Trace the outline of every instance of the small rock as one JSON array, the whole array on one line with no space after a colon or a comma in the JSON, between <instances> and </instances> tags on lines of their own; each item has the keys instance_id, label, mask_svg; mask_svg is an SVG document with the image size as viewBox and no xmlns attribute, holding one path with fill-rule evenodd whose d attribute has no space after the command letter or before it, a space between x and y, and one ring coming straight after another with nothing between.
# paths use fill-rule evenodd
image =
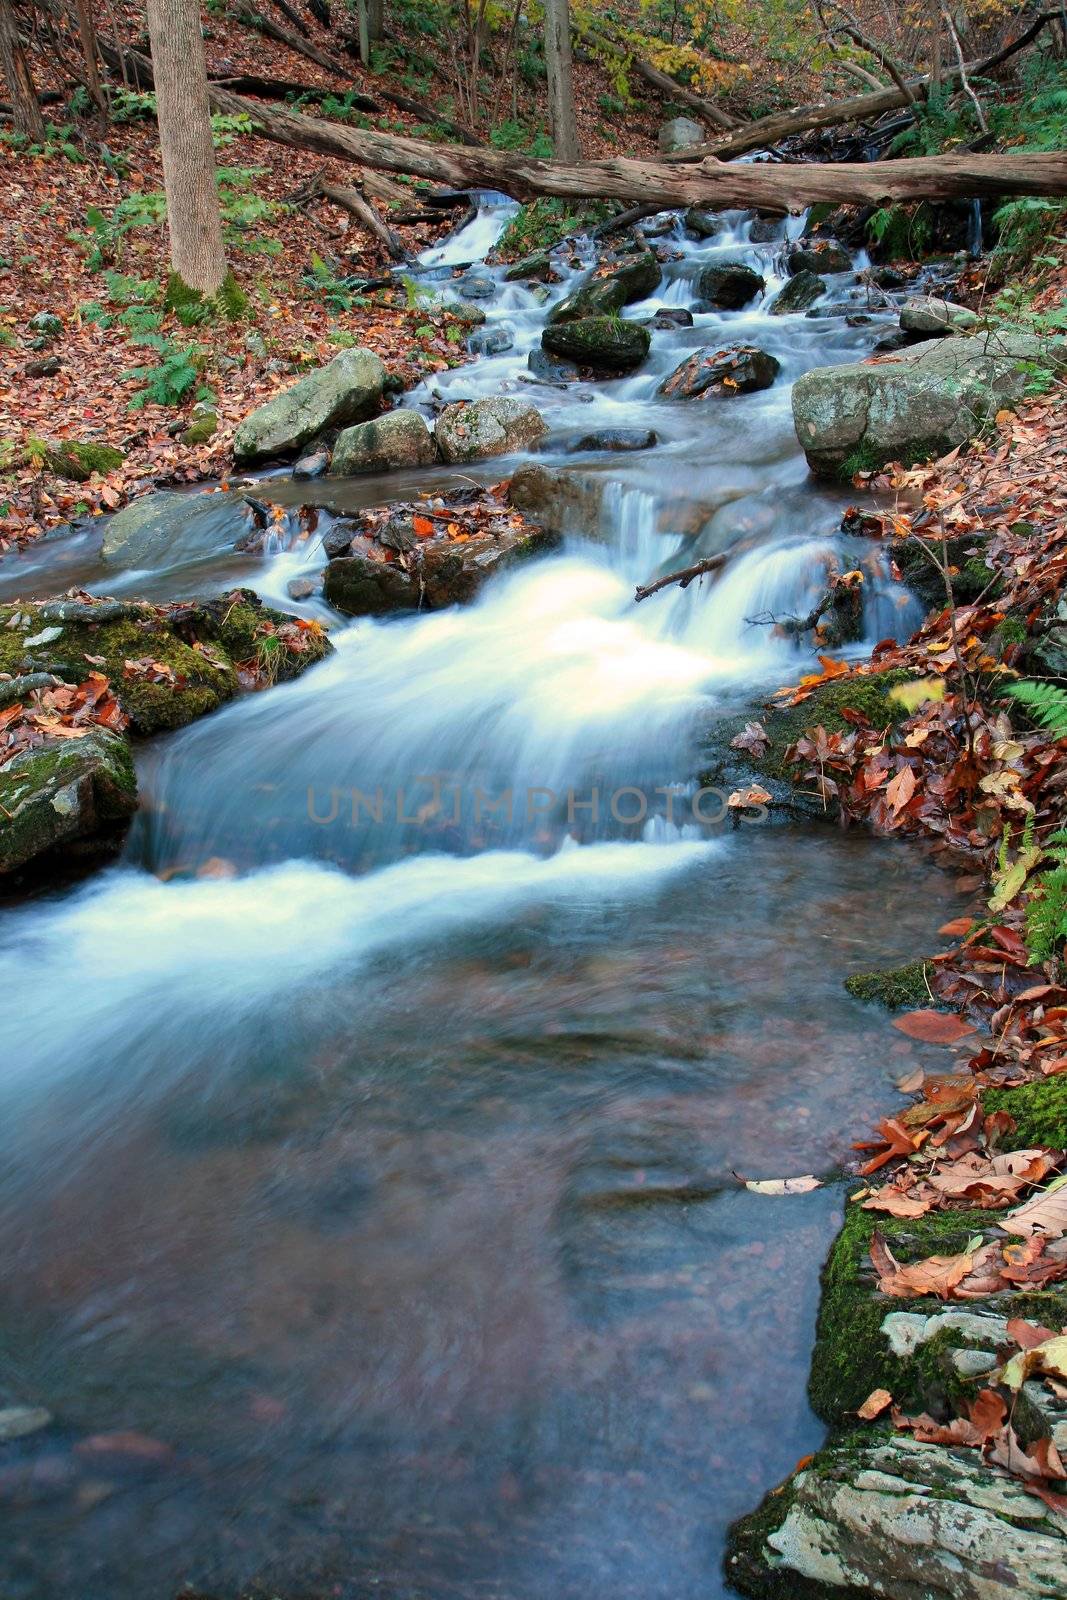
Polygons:
<instances>
[{"instance_id":1,"label":"small rock","mask_svg":"<svg viewBox=\"0 0 1067 1600\"><path fill-rule=\"evenodd\" d=\"M526 448L540 440L548 430L539 411L529 402L506 396L494 396L468 404L463 402L445 408L437 419L434 430L438 451L444 461L453 463L475 460L509 453Z\"/></svg>"},{"instance_id":2,"label":"small rock","mask_svg":"<svg viewBox=\"0 0 1067 1600\"><path fill-rule=\"evenodd\" d=\"M666 307L655 313L652 317L645 320L642 325L654 330L668 330L680 327L690 327L694 325L693 313L688 309L677 307Z\"/></svg>"},{"instance_id":3,"label":"small rock","mask_svg":"<svg viewBox=\"0 0 1067 1600\"><path fill-rule=\"evenodd\" d=\"M24 645L28 648L46 645L60 638L63 632L62 626L49 626L34 636L25 640Z\"/></svg>"},{"instance_id":4,"label":"small rock","mask_svg":"<svg viewBox=\"0 0 1067 1600\"><path fill-rule=\"evenodd\" d=\"M319 478L325 474L329 465L330 458L328 452L324 450L320 450L303 457L294 464L292 476L297 481L309 481Z\"/></svg>"},{"instance_id":5,"label":"small rock","mask_svg":"<svg viewBox=\"0 0 1067 1600\"><path fill-rule=\"evenodd\" d=\"M831 275L852 270L852 260L847 251L838 245L829 243L814 245L801 245L791 251L788 257L788 266L791 273L808 272Z\"/></svg>"},{"instance_id":6,"label":"small rock","mask_svg":"<svg viewBox=\"0 0 1067 1600\"><path fill-rule=\"evenodd\" d=\"M658 150L665 155L698 146L706 142L703 128L691 118L680 116L670 120L660 127L657 138Z\"/></svg>"},{"instance_id":7,"label":"small rock","mask_svg":"<svg viewBox=\"0 0 1067 1600\"><path fill-rule=\"evenodd\" d=\"M52 342L63 333L63 323L59 316L43 311L35 314L29 321L29 328L39 341L39 347Z\"/></svg>"},{"instance_id":8,"label":"small rock","mask_svg":"<svg viewBox=\"0 0 1067 1600\"><path fill-rule=\"evenodd\" d=\"M53 355L30 361L24 368L25 374L30 377L49 377L57 375L61 369L61 362L58 356Z\"/></svg>"},{"instance_id":9,"label":"small rock","mask_svg":"<svg viewBox=\"0 0 1067 1600\"><path fill-rule=\"evenodd\" d=\"M30 1435L48 1426L52 1420L52 1415L45 1407L14 1406L0 1409L0 1441L9 1441Z\"/></svg>"},{"instance_id":10,"label":"small rock","mask_svg":"<svg viewBox=\"0 0 1067 1600\"><path fill-rule=\"evenodd\" d=\"M329 470L331 476L348 476L428 465L435 457L434 443L426 424L418 413L409 409L399 409L342 431L336 440Z\"/></svg>"},{"instance_id":11,"label":"small rock","mask_svg":"<svg viewBox=\"0 0 1067 1600\"><path fill-rule=\"evenodd\" d=\"M757 217L750 226L749 235L750 242L756 244L764 244L777 242L782 235L783 219Z\"/></svg>"},{"instance_id":12,"label":"small rock","mask_svg":"<svg viewBox=\"0 0 1067 1600\"><path fill-rule=\"evenodd\" d=\"M781 366L775 358L750 345L735 345L724 349L710 346L688 357L660 386L657 392L665 398L683 400L696 398L710 392L720 396L733 396L768 388L773 384Z\"/></svg>"},{"instance_id":13,"label":"small rock","mask_svg":"<svg viewBox=\"0 0 1067 1600\"><path fill-rule=\"evenodd\" d=\"M536 346L529 351L527 364L531 373L547 382L557 384L569 384L577 381L579 377L579 369L573 362L551 358L541 346Z\"/></svg>"},{"instance_id":14,"label":"small rock","mask_svg":"<svg viewBox=\"0 0 1067 1600\"><path fill-rule=\"evenodd\" d=\"M770 315L778 316L796 313L810 308L826 291L826 281L811 271L803 270L791 278L775 298L770 308Z\"/></svg>"},{"instance_id":15,"label":"small rock","mask_svg":"<svg viewBox=\"0 0 1067 1600\"><path fill-rule=\"evenodd\" d=\"M486 328L469 336L466 346L471 354L494 355L504 353L513 348L514 340L512 331L506 324L490 328Z\"/></svg>"},{"instance_id":16,"label":"small rock","mask_svg":"<svg viewBox=\"0 0 1067 1600\"><path fill-rule=\"evenodd\" d=\"M684 215L683 221L686 231L701 240L712 238L724 231L726 224L721 214L704 208L694 206L689 208Z\"/></svg>"},{"instance_id":17,"label":"small rock","mask_svg":"<svg viewBox=\"0 0 1067 1600\"><path fill-rule=\"evenodd\" d=\"M320 589L320 579L308 577L297 577L289 580L287 587L287 593L290 598L299 601L313 596Z\"/></svg>"},{"instance_id":18,"label":"small rock","mask_svg":"<svg viewBox=\"0 0 1067 1600\"><path fill-rule=\"evenodd\" d=\"M651 429L647 430L619 428L602 430L585 435L569 448L573 452L596 451L624 452L645 450L654 447L658 442L658 435Z\"/></svg>"},{"instance_id":19,"label":"small rock","mask_svg":"<svg viewBox=\"0 0 1067 1600\"><path fill-rule=\"evenodd\" d=\"M246 352L256 359L265 360L268 355L268 348L262 335L255 329L251 329L245 334L242 344Z\"/></svg>"},{"instance_id":20,"label":"small rock","mask_svg":"<svg viewBox=\"0 0 1067 1600\"><path fill-rule=\"evenodd\" d=\"M733 310L740 309L749 304L765 287L765 278L742 262L729 262L706 266L698 279L698 292L713 308Z\"/></svg>"},{"instance_id":21,"label":"small rock","mask_svg":"<svg viewBox=\"0 0 1067 1600\"><path fill-rule=\"evenodd\" d=\"M473 273L467 273L456 281L455 287L466 300L478 300L491 298L496 294L497 286L493 279L485 275Z\"/></svg>"},{"instance_id":22,"label":"small rock","mask_svg":"<svg viewBox=\"0 0 1067 1600\"><path fill-rule=\"evenodd\" d=\"M330 560L343 555L349 550L354 536L355 530L352 524L347 522L336 522L323 537L322 543L324 552Z\"/></svg>"},{"instance_id":23,"label":"small rock","mask_svg":"<svg viewBox=\"0 0 1067 1600\"><path fill-rule=\"evenodd\" d=\"M480 326L486 322L486 313L481 308L463 300L457 300L449 303L447 309L450 316L455 320L466 326Z\"/></svg>"}]
</instances>

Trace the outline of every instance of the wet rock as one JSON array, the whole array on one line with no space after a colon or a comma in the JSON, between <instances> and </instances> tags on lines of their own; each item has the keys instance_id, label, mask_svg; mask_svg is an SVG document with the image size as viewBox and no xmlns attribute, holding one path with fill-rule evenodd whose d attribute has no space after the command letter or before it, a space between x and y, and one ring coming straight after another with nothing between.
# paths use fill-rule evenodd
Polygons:
<instances>
[{"instance_id":1,"label":"wet rock","mask_svg":"<svg viewBox=\"0 0 1067 1600\"><path fill-rule=\"evenodd\" d=\"M976 313L969 309L935 297L920 297L906 302L900 313L900 328L908 333L934 336L969 330L977 325L979 319Z\"/></svg>"},{"instance_id":2,"label":"wet rock","mask_svg":"<svg viewBox=\"0 0 1067 1600\"><path fill-rule=\"evenodd\" d=\"M610 317L591 317L546 328L542 335L542 348L552 354L604 373L624 373L634 370L646 359L651 343L651 335L647 329L637 324Z\"/></svg>"},{"instance_id":3,"label":"wet rock","mask_svg":"<svg viewBox=\"0 0 1067 1600\"><path fill-rule=\"evenodd\" d=\"M330 457L328 451L320 450L299 459L294 465L292 475L295 481L310 481L321 477L326 473L330 463Z\"/></svg>"},{"instance_id":4,"label":"wet rock","mask_svg":"<svg viewBox=\"0 0 1067 1600\"><path fill-rule=\"evenodd\" d=\"M572 362L553 358L541 347L536 346L529 351L527 363L530 372L546 382L556 384L568 384L578 381L579 373L577 365Z\"/></svg>"},{"instance_id":5,"label":"wet rock","mask_svg":"<svg viewBox=\"0 0 1067 1600\"><path fill-rule=\"evenodd\" d=\"M329 469L330 476L351 476L426 465L432 462L436 455L433 438L423 418L411 409L399 409L342 431L336 440Z\"/></svg>"},{"instance_id":6,"label":"wet rock","mask_svg":"<svg viewBox=\"0 0 1067 1600\"><path fill-rule=\"evenodd\" d=\"M74 440L45 440L32 438L27 440L26 456L40 456L49 471L57 476L76 482L86 482L95 474L105 475L120 466L126 458L121 450L98 441L81 442Z\"/></svg>"},{"instance_id":7,"label":"wet rock","mask_svg":"<svg viewBox=\"0 0 1067 1600\"><path fill-rule=\"evenodd\" d=\"M599 532L601 482L591 477L586 479L572 469L562 473L538 464L519 468L510 480L509 501L527 517L552 534L573 533L594 537Z\"/></svg>"},{"instance_id":8,"label":"wet rock","mask_svg":"<svg viewBox=\"0 0 1067 1600\"><path fill-rule=\"evenodd\" d=\"M721 214L704 208L693 206L686 211L683 218L684 226L687 232L701 240L712 238L725 230L726 224Z\"/></svg>"},{"instance_id":9,"label":"wet rock","mask_svg":"<svg viewBox=\"0 0 1067 1600\"><path fill-rule=\"evenodd\" d=\"M326 430L357 422L373 414L380 404L386 372L376 354L357 348L343 351L325 366L316 370L254 411L240 426L234 440L234 459L242 464L295 455Z\"/></svg>"},{"instance_id":10,"label":"wet rock","mask_svg":"<svg viewBox=\"0 0 1067 1600\"><path fill-rule=\"evenodd\" d=\"M455 282L454 286L464 299L474 301L491 298L496 294L497 286L494 280L486 275L475 273L467 273Z\"/></svg>"},{"instance_id":11,"label":"wet rock","mask_svg":"<svg viewBox=\"0 0 1067 1600\"><path fill-rule=\"evenodd\" d=\"M325 598L338 609L350 615L374 615L414 609L433 610L470 601L493 574L549 545L550 541L542 529L520 528L501 535L476 534L461 544L446 538L416 543L404 558L410 570L393 561L388 563L361 555L344 556L329 562L324 583Z\"/></svg>"},{"instance_id":12,"label":"wet rock","mask_svg":"<svg viewBox=\"0 0 1067 1600\"><path fill-rule=\"evenodd\" d=\"M872 281L876 286L888 291L904 287L908 281L907 277L896 269L889 266L881 266L872 270L870 276Z\"/></svg>"},{"instance_id":13,"label":"wet rock","mask_svg":"<svg viewBox=\"0 0 1067 1600\"><path fill-rule=\"evenodd\" d=\"M659 387L658 393L667 399L688 400L710 393L722 396L731 396L770 388L780 369L780 363L773 357L753 346L740 344L724 348L711 346L691 354Z\"/></svg>"},{"instance_id":14,"label":"wet rock","mask_svg":"<svg viewBox=\"0 0 1067 1600\"><path fill-rule=\"evenodd\" d=\"M766 1500L758 1512L733 1526L725 1567L728 1582L746 1595L771 1598L785 1594L874 1594L898 1600L1041 1600L1063 1593L1067 1565L1067 1519L1028 1493L1019 1480L982 1459L978 1452L919 1442L912 1437L857 1433L834 1441Z\"/></svg>"},{"instance_id":15,"label":"wet rock","mask_svg":"<svg viewBox=\"0 0 1067 1600\"><path fill-rule=\"evenodd\" d=\"M349 549L357 530L354 524L348 521L340 521L334 524L323 537L322 544L324 552L329 560L346 553Z\"/></svg>"},{"instance_id":16,"label":"wet rock","mask_svg":"<svg viewBox=\"0 0 1067 1600\"><path fill-rule=\"evenodd\" d=\"M699 146L705 142L704 131L700 124L685 116L679 116L661 125L657 137L657 143L660 153L669 154Z\"/></svg>"},{"instance_id":17,"label":"wet rock","mask_svg":"<svg viewBox=\"0 0 1067 1600\"><path fill-rule=\"evenodd\" d=\"M815 245L800 245L788 254L788 266L791 273L808 272L831 275L852 270L852 260L848 252L838 245L829 242Z\"/></svg>"},{"instance_id":18,"label":"wet rock","mask_svg":"<svg viewBox=\"0 0 1067 1600\"><path fill-rule=\"evenodd\" d=\"M809 371L793 389L793 414L797 434L813 473L849 478L858 470L872 470L896 459L908 465L935 458L974 437L984 418L1022 399L1034 363L1059 370L1067 364L1067 340L1050 341L1019 331L929 340L892 354L876 364L852 364Z\"/></svg>"},{"instance_id":19,"label":"wet rock","mask_svg":"<svg viewBox=\"0 0 1067 1600\"><path fill-rule=\"evenodd\" d=\"M795 313L806 310L826 292L826 281L811 271L803 270L791 278L775 298L770 308L770 315L777 316Z\"/></svg>"},{"instance_id":20,"label":"wet rock","mask_svg":"<svg viewBox=\"0 0 1067 1600\"><path fill-rule=\"evenodd\" d=\"M510 453L527 448L542 438L548 430L538 409L529 402L506 396L494 396L470 403L462 402L446 407L437 419L434 429L438 452L443 460L451 463L471 461Z\"/></svg>"},{"instance_id":21,"label":"wet rock","mask_svg":"<svg viewBox=\"0 0 1067 1600\"><path fill-rule=\"evenodd\" d=\"M915 343L913 337L899 328L891 329L873 345L873 354L886 354L895 352L909 347Z\"/></svg>"},{"instance_id":22,"label":"wet rock","mask_svg":"<svg viewBox=\"0 0 1067 1600\"><path fill-rule=\"evenodd\" d=\"M482 326L486 320L486 313L482 308L463 300L449 301L448 308L449 315L456 321L466 326Z\"/></svg>"},{"instance_id":23,"label":"wet rock","mask_svg":"<svg viewBox=\"0 0 1067 1600\"><path fill-rule=\"evenodd\" d=\"M498 325L473 334L468 338L467 347L471 354L494 355L504 353L514 347L513 330L505 325Z\"/></svg>"},{"instance_id":24,"label":"wet rock","mask_svg":"<svg viewBox=\"0 0 1067 1600\"><path fill-rule=\"evenodd\" d=\"M53 355L46 357L38 358L27 363L24 369L26 376L33 378L41 378L55 376L60 372L62 364L58 356Z\"/></svg>"},{"instance_id":25,"label":"wet rock","mask_svg":"<svg viewBox=\"0 0 1067 1600\"><path fill-rule=\"evenodd\" d=\"M0 1409L0 1441L5 1442L24 1437L39 1431L48 1426L52 1420L52 1415L45 1407L35 1406L11 1406Z\"/></svg>"},{"instance_id":26,"label":"wet rock","mask_svg":"<svg viewBox=\"0 0 1067 1600\"><path fill-rule=\"evenodd\" d=\"M540 252L528 256L510 265L504 272L505 282L528 281L550 282L554 280L555 275L551 259L547 252Z\"/></svg>"},{"instance_id":27,"label":"wet rock","mask_svg":"<svg viewBox=\"0 0 1067 1600\"><path fill-rule=\"evenodd\" d=\"M137 784L128 742L122 736L94 727L80 739L51 739L0 766L0 874L8 873L53 852L57 847L75 844L91 845L94 852L105 853L115 850L137 805Z\"/></svg>"},{"instance_id":28,"label":"wet rock","mask_svg":"<svg viewBox=\"0 0 1067 1600\"><path fill-rule=\"evenodd\" d=\"M288 596L293 599L299 601L312 597L319 591L321 584L320 579L309 577L297 577L289 580L286 589Z\"/></svg>"},{"instance_id":29,"label":"wet rock","mask_svg":"<svg viewBox=\"0 0 1067 1600\"><path fill-rule=\"evenodd\" d=\"M110 519L105 530L102 552L104 561L114 567L145 568L181 565L233 547L248 527L248 508L241 493L198 493L158 492L136 499Z\"/></svg>"},{"instance_id":30,"label":"wet rock","mask_svg":"<svg viewBox=\"0 0 1067 1600\"><path fill-rule=\"evenodd\" d=\"M612 315L627 305L648 297L658 286L661 275L660 266L653 252L645 252L607 276L587 278L580 287L557 304L546 319L549 326L590 317Z\"/></svg>"},{"instance_id":31,"label":"wet rock","mask_svg":"<svg viewBox=\"0 0 1067 1600\"><path fill-rule=\"evenodd\" d=\"M690 327L694 325L693 313L689 309L678 307L668 307L662 309L641 324L653 330L669 330L681 327Z\"/></svg>"},{"instance_id":32,"label":"wet rock","mask_svg":"<svg viewBox=\"0 0 1067 1600\"><path fill-rule=\"evenodd\" d=\"M654 447L658 442L658 435L652 430L618 428L602 430L585 435L574 444L568 447L572 452L595 451L624 452L645 450Z\"/></svg>"},{"instance_id":33,"label":"wet rock","mask_svg":"<svg viewBox=\"0 0 1067 1600\"><path fill-rule=\"evenodd\" d=\"M756 244L764 244L777 242L782 236L783 218L773 218L757 217L750 226L749 235L750 242Z\"/></svg>"},{"instance_id":34,"label":"wet rock","mask_svg":"<svg viewBox=\"0 0 1067 1600\"><path fill-rule=\"evenodd\" d=\"M699 294L714 308L732 310L740 309L749 304L765 287L765 279L750 267L740 261L707 265L700 274L698 281Z\"/></svg>"}]
</instances>

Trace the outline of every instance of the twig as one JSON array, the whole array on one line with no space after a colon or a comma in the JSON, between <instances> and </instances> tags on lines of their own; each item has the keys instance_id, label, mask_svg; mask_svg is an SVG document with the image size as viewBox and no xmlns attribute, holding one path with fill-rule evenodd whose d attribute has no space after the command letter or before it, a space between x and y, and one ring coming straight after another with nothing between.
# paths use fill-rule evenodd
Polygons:
<instances>
[{"instance_id":1,"label":"twig","mask_svg":"<svg viewBox=\"0 0 1067 1600\"><path fill-rule=\"evenodd\" d=\"M665 587L677 583L683 590L703 574L719 571L725 564L728 558L724 553L700 561L687 568L666 575L646 586L637 586L635 593L635 601L640 602Z\"/></svg>"}]
</instances>

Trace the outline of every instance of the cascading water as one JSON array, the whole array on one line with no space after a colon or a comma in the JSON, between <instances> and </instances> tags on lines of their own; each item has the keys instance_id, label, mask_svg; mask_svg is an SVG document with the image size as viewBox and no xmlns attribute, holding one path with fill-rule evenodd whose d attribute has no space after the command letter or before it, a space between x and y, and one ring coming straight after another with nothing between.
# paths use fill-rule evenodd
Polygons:
<instances>
[{"instance_id":1,"label":"cascading water","mask_svg":"<svg viewBox=\"0 0 1067 1600\"><path fill-rule=\"evenodd\" d=\"M788 384L807 367L858 356L876 330L861 287L835 289L815 317L693 311L693 327L657 331L648 365L630 378L558 389L536 382L527 361L547 314L533 292L500 279L486 316L512 348L431 379L404 402L416 406L504 391L534 398L550 423L547 457L600 483L600 527L573 530L558 552L497 579L464 611L337 627L335 656L294 683L242 701L141 752L142 810L121 865L82 888L6 912L0 960L21 1009L5 1023L0 1248L9 1295L0 1328L0 1402L47 1405L56 1421L0 1461L0 1503L16 1502L23 1530L0 1553L4 1600L145 1600L188 1583L211 1592L456 1597L688 1600L718 1594L723 1530L818 1438L802 1394L819 1258L834 1222L833 1192L779 1201L748 1194L732 1176L824 1168L844 1153L838 1132L885 1098L879 1063L898 1075L923 1054L844 996L843 973L910 956L954 908L915 860L856 840L714 825L693 809L702 730L810 663L766 621L816 604L831 563L865 569L868 641L909 628L909 606L868 544L837 533L843 499L809 484L791 427ZM736 213L713 242L695 246L675 224L661 288L627 317L695 303L697 271L714 259L748 259L775 290L798 218L753 241L753 219ZM689 350L750 339L782 363L775 388L739 401L667 404L654 391ZM315 535L285 551L127 577L126 589L155 595L246 580L270 598L321 560ZM114 584L85 536L0 570L9 592ZM449 481L432 472L278 491L343 510ZM476 218L423 260L432 274L485 255L513 209L491 196ZM730 556L721 578L634 604L634 585L716 552ZM654 428L656 449L622 457L573 445L593 429Z\"/></svg>"}]
</instances>

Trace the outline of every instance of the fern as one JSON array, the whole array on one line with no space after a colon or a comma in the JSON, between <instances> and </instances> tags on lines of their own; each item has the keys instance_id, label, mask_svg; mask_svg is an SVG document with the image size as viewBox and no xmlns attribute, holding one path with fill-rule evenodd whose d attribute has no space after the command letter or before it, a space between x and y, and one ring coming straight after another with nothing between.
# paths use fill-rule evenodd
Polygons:
<instances>
[{"instance_id":1,"label":"fern","mask_svg":"<svg viewBox=\"0 0 1067 1600\"><path fill-rule=\"evenodd\" d=\"M1033 884L1034 892L1027 905L1026 916L1026 942L1031 962L1043 961L1056 954L1067 938L1067 832L1059 831L1050 836L1044 847L1053 864Z\"/></svg>"},{"instance_id":2,"label":"fern","mask_svg":"<svg viewBox=\"0 0 1067 1600\"><path fill-rule=\"evenodd\" d=\"M1067 738L1067 691L1049 682L1023 681L1009 686L1008 693L1017 700L1037 723L1051 733L1055 739Z\"/></svg>"}]
</instances>

